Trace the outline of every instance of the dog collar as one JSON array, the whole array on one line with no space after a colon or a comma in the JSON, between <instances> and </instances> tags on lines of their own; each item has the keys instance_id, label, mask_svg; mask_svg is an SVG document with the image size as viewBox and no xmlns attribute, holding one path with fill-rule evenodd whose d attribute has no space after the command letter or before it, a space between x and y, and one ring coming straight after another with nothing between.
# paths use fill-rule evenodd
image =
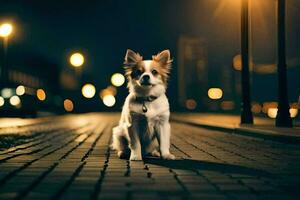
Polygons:
<instances>
[{"instance_id":1,"label":"dog collar","mask_svg":"<svg viewBox=\"0 0 300 200\"><path fill-rule=\"evenodd\" d=\"M145 102L151 102L157 99L159 97L151 95L149 96L144 96L138 97L138 96L135 98L136 102L141 103L142 103L142 110L145 114L146 113L148 109L147 108L145 104Z\"/></svg>"}]
</instances>

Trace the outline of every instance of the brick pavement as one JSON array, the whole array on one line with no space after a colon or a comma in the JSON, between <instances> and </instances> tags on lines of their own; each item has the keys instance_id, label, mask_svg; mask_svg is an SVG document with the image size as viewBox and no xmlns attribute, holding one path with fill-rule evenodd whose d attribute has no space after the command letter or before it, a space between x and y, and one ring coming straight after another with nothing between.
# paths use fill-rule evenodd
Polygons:
<instances>
[{"instance_id":1,"label":"brick pavement","mask_svg":"<svg viewBox=\"0 0 300 200\"><path fill-rule=\"evenodd\" d=\"M26 136L17 143L15 142L2 148L0 152L0 199L202 199L299 199L298 190L300 170L300 145L284 144L209 130L182 124L172 123L172 143L171 150L178 158L172 162L153 158L146 159L142 162L123 160L117 158L115 152L110 150L111 128L117 123L118 115L101 113L98 114L73 115L62 117L56 117L49 121L34 123L34 119L30 125L1 129L0 132L9 133L11 129L14 134L19 133Z\"/></svg>"}]
</instances>

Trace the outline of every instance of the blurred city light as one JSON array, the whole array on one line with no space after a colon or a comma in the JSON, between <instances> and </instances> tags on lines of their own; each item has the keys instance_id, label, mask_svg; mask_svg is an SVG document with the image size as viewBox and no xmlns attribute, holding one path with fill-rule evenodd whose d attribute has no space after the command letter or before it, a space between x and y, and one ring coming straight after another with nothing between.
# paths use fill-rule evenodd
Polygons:
<instances>
[{"instance_id":1,"label":"blurred city light","mask_svg":"<svg viewBox=\"0 0 300 200\"><path fill-rule=\"evenodd\" d=\"M224 110L233 110L235 106L235 103L232 101L225 101L221 102L221 109Z\"/></svg>"},{"instance_id":2,"label":"blurred city light","mask_svg":"<svg viewBox=\"0 0 300 200\"><path fill-rule=\"evenodd\" d=\"M3 88L1 91L1 96L4 98L9 98L14 95L14 90L10 88Z\"/></svg>"},{"instance_id":3,"label":"blurred city light","mask_svg":"<svg viewBox=\"0 0 300 200\"><path fill-rule=\"evenodd\" d=\"M46 94L44 90L42 89L38 89L36 93L37 97L40 101L44 101L46 98Z\"/></svg>"},{"instance_id":4,"label":"blurred city light","mask_svg":"<svg viewBox=\"0 0 300 200\"><path fill-rule=\"evenodd\" d=\"M0 97L0 107L1 107L5 104L5 100L1 95Z\"/></svg>"},{"instance_id":5,"label":"blurred city light","mask_svg":"<svg viewBox=\"0 0 300 200\"><path fill-rule=\"evenodd\" d=\"M193 99L187 99L185 103L187 109L192 110L194 110L197 106L197 102Z\"/></svg>"},{"instance_id":6,"label":"blurred city light","mask_svg":"<svg viewBox=\"0 0 300 200\"><path fill-rule=\"evenodd\" d=\"M241 71L242 67L241 56L239 53L238 55L234 56L233 61L233 68L238 71Z\"/></svg>"},{"instance_id":7,"label":"blurred city light","mask_svg":"<svg viewBox=\"0 0 300 200\"><path fill-rule=\"evenodd\" d=\"M10 104L13 106L18 106L21 102L20 98L17 96L16 95L12 96L9 100Z\"/></svg>"},{"instance_id":8,"label":"blurred city light","mask_svg":"<svg viewBox=\"0 0 300 200\"><path fill-rule=\"evenodd\" d=\"M108 107L112 107L116 102L116 100L114 96L112 95L106 95L103 97L103 101L104 105L106 105Z\"/></svg>"},{"instance_id":9,"label":"blurred city light","mask_svg":"<svg viewBox=\"0 0 300 200\"><path fill-rule=\"evenodd\" d=\"M96 92L96 89L94 85L90 84L85 84L82 88L82 95L86 98L93 98Z\"/></svg>"},{"instance_id":10,"label":"blurred city light","mask_svg":"<svg viewBox=\"0 0 300 200\"><path fill-rule=\"evenodd\" d=\"M223 93L222 89L218 88L210 88L208 91L208 97L211 99L215 99L213 100L220 99L221 99L223 95Z\"/></svg>"},{"instance_id":11,"label":"blurred city light","mask_svg":"<svg viewBox=\"0 0 300 200\"><path fill-rule=\"evenodd\" d=\"M16 90L16 94L20 96L24 95L25 93L25 87L21 85L17 87Z\"/></svg>"},{"instance_id":12,"label":"blurred city light","mask_svg":"<svg viewBox=\"0 0 300 200\"><path fill-rule=\"evenodd\" d=\"M64 109L68 112L69 112L73 111L74 107L74 106L73 102L69 99L65 99L63 103L64 107Z\"/></svg>"},{"instance_id":13,"label":"blurred city light","mask_svg":"<svg viewBox=\"0 0 300 200\"><path fill-rule=\"evenodd\" d=\"M262 111L262 107L259 103L253 102L251 107L251 111L254 113L258 114Z\"/></svg>"},{"instance_id":14,"label":"blurred city light","mask_svg":"<svg viewBox=\"0 0 300 200\"><path fill-rule=\"evenodd\" d=\"M113 86L108 86L108 87L102 90L101 90L100 94L100 98L102 99L105 98L103 97L107 95L111 95L115 96L117 92L116 88Z\"/></svg>"},{"instance_id":15,"label":"blurred city light","mask_svg":"<svg viewBox=\"0 0 300 200\"><path fill-rule=\"evenodd\" d=\"M79 67L83 65L84 61L84 56L80 53L77 52L77 53L72 54L69 61L70 61L71 65L75 67Z\"/></svg>"},{"instance_id":16,"label":"blurred city light","mask_svg":"<svg viewBox=\"0 0 300 200\"><path fill-rule=\"evenodd\" d=\"M294 108L290 108L289 111L291 118L295 118L296 117L298 113L298 109Z\"/></svg>"},{"instance_id":17,"label":"blurred city light","mask_svg":"<svg viewBox=\"0 0 300 200\"><path fill-rule=\"evenodd\" d=\"M112 85L117 86L115 87L119 87L123 85L125 81L125 79L124 75L123 75L120 73L116 73L112 75L111 80Z\"/></svg>"},{"instance_id":18,"label":"blurred city light","mask_svg":"<svg viewBox=\"0 0 300 200\"><path fill-rule=\"evenodd\" d=\"M1 25L0 28L0 36L3 37L7 37L11 34L13 30L13 26L12 25L8 23L5 23Z\"/></svg>"},{"instance_id":19,"label":"blurred city light","mask_svg":"<svg viewBox=\"0 0 300 200\"><path fill-rule=\"evenodd\" d=\"M275 119L276 118L278 109L276 108L269 108L267 112L268 117L273 118L271 119Z\"/></svg>"},{"instance_id":20,"label":"blurred city light","mask_svg":"<svg viewBox=\"0 0 300 200\"><path fill-rule=\"evenodd\" d=\"M267 113L268 111L268 109L273 108L277 108L278 107L278 103L276 102L265 102L264 104L263 102L263 106L262 109L263 113Z\"/></svg>"}]
</instances>

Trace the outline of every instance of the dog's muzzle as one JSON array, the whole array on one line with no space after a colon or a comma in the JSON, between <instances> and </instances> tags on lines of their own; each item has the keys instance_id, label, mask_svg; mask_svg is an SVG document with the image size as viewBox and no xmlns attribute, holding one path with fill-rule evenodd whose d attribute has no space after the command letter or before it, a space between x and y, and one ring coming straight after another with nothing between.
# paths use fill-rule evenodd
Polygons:
<instances>
[{"instance_id":1,"label":"dog's muzzle","mask_svg":"<svg viewBox=\"0 0 300 200\"><path fill-rule=\"evenodd\" d=\"M142 77L140 81L140 84L144 86L148 86L151 85L150 80L150 76L149 75L146 75L142 76Z\"/></svg>"}]
</instances>

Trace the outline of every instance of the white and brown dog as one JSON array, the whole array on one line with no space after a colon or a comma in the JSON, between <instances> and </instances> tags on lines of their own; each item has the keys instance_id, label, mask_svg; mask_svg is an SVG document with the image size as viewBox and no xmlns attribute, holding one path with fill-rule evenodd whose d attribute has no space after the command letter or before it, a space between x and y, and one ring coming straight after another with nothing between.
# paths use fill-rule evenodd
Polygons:
<instances>
[{"instance_id":1,"label":"white and brown dog","mask_svg":"<svg viewBox=\"0 0 300 200\"><path fill-rule=\"evenodd\" d=\"M128 80L129 94L126 99L123 107L120 121L118 126L113 128L113 137L112 148L116 150L118 155L120 158L125 157L130 154L130 160L142 160L142 156L147 155L160 156L164 159L175 159L175 156L170 153L170 126L169 119L170 113L168 100L165 94L172 61L170 57L170 50L165 50L151 58L153 60L145 60L137 53L131 50L127 50L124 63L125 67L125 74Z\"/></svg>"}]
</instances>

